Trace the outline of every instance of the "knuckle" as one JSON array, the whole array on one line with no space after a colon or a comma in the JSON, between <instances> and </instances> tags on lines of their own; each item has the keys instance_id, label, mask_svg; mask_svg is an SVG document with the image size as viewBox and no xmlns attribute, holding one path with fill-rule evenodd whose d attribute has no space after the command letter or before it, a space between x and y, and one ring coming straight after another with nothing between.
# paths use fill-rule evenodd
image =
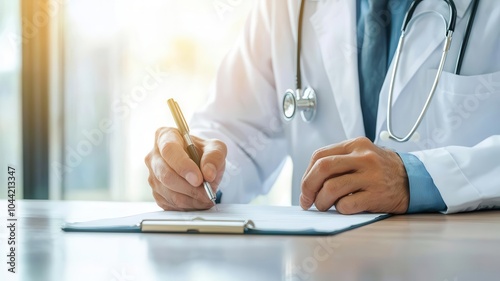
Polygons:
<instances>
[{"instance_id":1,"label":"knuckle","mask_svg":"<svg viewBox=\"0 0 500 281\"><path fill-rule=\"evenodd\" d=\"M181 196L180 194L174 193L170 196L172 202L176 207L181 208L186 208L188 205L186 201L185 197Z\"/></svg>"},{"instance_id":2,"label":"knuckle","mask_svg":"<svg viewBox=\"0 0 500 281\"><path fill-rule=\"evenodd\" d=\"M364 149L372 145L372 141L365 137L358 137L347 143L347 147L348 145L350 148L350 150L355 150Z\"/></svg>"},{"instance_id":3,"label":"knuckle","mask_svg":"<svg viewBox=\"0 0 500 281\"><path fill-rule=\"evenodd\" d=\"M313 185L314 179L313 181L314 176L310 175L305 175L302 180L301 185L301 190L302 194L304 197L304 199L308 199L306 200L310 201L310 197L312 197L313 189Z\"/></svg>"},{"instance_id":4,"label":"knuckle","mask_svg":"<svg viewBox=\"0 0 500 281\"><path fill-rule=\"evenodd\" d=\"M180 148L180 146L176 143L171 142L167 142L163 145L164 146L160 148L162 153L161 154L167 157L172 155L172 153Z\"/></svg>"},{"instance_id":5,"label":"knuckle","mask_svg":"<svg viewBox=\"0 0 500 281\"><path fill-rule=\"evenodd\" d=\"M175 130L177 130L178 129L168 128L164 128L161 134L158 136L156 144L158 151L163 155L165 155L177 150L181 150L185 149L183 144L182 139Z\"/></svg>"},{"instance_id":6,"label":"knuckle","mask_svg":"<svg viewBox=\"0 0 500 281\"><path fill-rule=\"evenodd\" d=\"M215 146L219 148L221 152L223 152L227 151L227 147L225 143L222 141L218 139L211 139L211 140L214 144Z\"/></svg>"},{"instance_id":7,"label":"knuckle","mask_svg":"<svg viewBox=\"0 0 500 281\"><path fill-rule=\"evenodd\" d=\"M166 186L170 186L175 182L176 176L176 174L175 173L171 171L168 171L163 174L163 176L164 182L168 185Z\"/></svg>"},{"instance_id":8,"label":"knuckle","mask_svg":"<svg viewBox=\"0 0 500 281\"><path fill-rule=\"evenodd\" d=\"M157 205L161 208L166 211L171 209L171 207L166 203L165 202L156 200Z\"/></svg>"},{"instance_id":9,"label":"knuckle","mask_svg":"<svg viewBox=\"0 0 500 281\"><path fill-rule=\"evenodd\" d=\"M308 177L305 175L304 175L301 181L301 187L302 195L305 196L304 193L307 192L308 186Z\"/></svg>"},{"instance_id":10,"label":"knuckle","mask_svg":"<svg viewBox=\"0 0 500 281\"><path fill-rule=\"evenodd\" d=\"M154 191L153 192L153 196L157 205L164 210L168 210L172 208L167 204L167 203L163 197L158 193Z\"/></svg>"},{"instance_id":11,"label":"knuckle","mask_svg":"<svg viewBox=\"0 0 500 281\"><path fill-rule=\"evenodd\" d=\"M323 188L324 190L329 192L330 193L334 190L335 190L338 185L337 186L338 179L334 184L334 181L330 179L331 180L326 180L323 184Z\"/></svg>"},{"instance_id":12,"label":"knuckle","mask_svg":"<svg viewBox=\"0 0 500 281\"><path fill-rule=\"evenodd\" d=\"M224 177L224 172L221 173L219 173L215 179L211 184L212 188L215 194L216 191L217 193L218 188L222 183L226 181L226 177L228 176Z\"/></svg>"},{"instance_id":13,"label":"knuckle","mask_svg":"<svg viewBox=\"0 0 500 281\"><path fill-rule=\"evenodd\" d=\"M315 205L318 210L322 212L324 212L328 210L329 209L328 206L325 206L327 205L321 202L315 202Z\"/></svg>"},{"instance_id":14,"label":"knuckle","mask_svg":"<svg viewBox=\"0 0 500 281\"><path fill-rule=\"evenodd\" d=\"M212 158L218 162L220 162L216 164L221 164L225 159L226 156L224 152L219 149L216 149L210 152L210 158Z\"/></svg>"},{"instance_id":15,"label":"knuckle","mask_svg":"<svg viewBox=\"0 0 500 281\"><path fill-rule=\"evenodd\" d=\"M145 156L144 161L146 165L146 166L150 167L150 165L152 158L152 152L150 152Z\"/></svg>"},{"instance_id":16,"label":"knuckle","mask_svg":"<svg viewBox=\"0 0 500 281\"><path fill-rule=\"evenodd\" d=\"M324 149L320 148L320 149L315 150L313 153L311 158L312 162L315 162L321 159L323 154Z\"/></svg>"},{"instance_id":17,"label":"knuckle","mask_svg":"<svg viewBox=\"0 0 500 281\"><path fill-rule=\"evenodd\" d=\"M155 182L154 177L153 175L149 175L148 180L148 184L149 182L150 187L154 189L155 187Z\"/></svg>"},{"instance_id":18,"label":"knuckle","mask_svg":"<svg viewBox=\"0 0 500 281\"><path fill-rule=\"evenodd\" d=\"M212 204L213 203L207 203L203 201L193 200L192 205L192 207L198 210L208 209L211 208Z\"/></svg>"},{"instance_id":19,"label":"knuckle","mask_svg":"<svg viewBox=\"0 0 500 281\"><path fill-rule=\"evenodd\" d=\"M197 210L206 209L210 208L211 205L204 201L198 200L196 198L185 196L180 196L180 195L174 200L177 200L176 205L180 208L184 210Z\"/></svg>"},{"instance_id":20,"label":"knuckle","mask_svg":"<svg viewBox=\"0 0 500 281\"><path fill-rule=\"evenodd\" d=\"M226 153L227 155L227 145L222 141L217 139L216 141L221 148L221 149L225 155Z\"/></svg>"},{"instance_id":21,"label":"knuckle","mask_svg":"<svg viewBox=\"0 0 500 281\"><path fill-rule=\"evenodd\" d=\"M198 200L200 197L200 195L198 191L201 188L190 188L189 191L189 197L193 198L194 200Z\"/></svg>"},{"instance_id":22,"label":"knuckle","mask_svg":"<svg viewBox=\"0 0 500 281\"><path fill-rule=\"evenodd\" d=\"M173 205L174 205L176 209L180 209L185 210L191 208L188 200L190 199L185 197L187 196L182 196L182 194L178 193L172 193L170 196L170 200Z\"/></svg>"},{"instance_id":23,"label":"knuckle","mask_svg":"<svg viewBox=\"0 0 500 281\"><path fill-rule=\"evenodd\" d=\"M378 154L375 152L371 150L370 150L363 152L363 160L371 164L378 162Z\"/></svg>"},{"instance_id":24,"label":"knuckle","mask_svg":"<svg viewBox=\"0 0 500 281\"><path fill-rule=\"evenodd\" d=\"M210 156L215 158L219 160L224 160L227 154L227 148L226 144L221 141L217 139L212 139L207 142L211 143L209 147L210 147L209 151L207 152L211 155Z\"/></svg>"},{"instance_id":25,"label":"knuckle","mask_svg":"<svg viewBox=\"0 0 500 281\"><path fill-rule=\"evenodd\" d=\"M168 186L175 182L176 176L176 174L172 171L165 166L167 165L160 165L156 167L156 173L155 173L161 180L161 182Z\"/></svg>"},{"instance_id":26,"label":"knuckle","mask_svg":"<svg viewBox=\"0 0 500 281\"><path fill-rule=\"evenodd\" d=\"M368 145L372 143L368 138L363 136L364 137L358 137L354 139L354 142L358 144L359 145L364 146Z\"/></svg>"},{"instance_id":27,"label":"knuckle","mask_svg":"<svg viewBox=\"0 0 500 281\"><path fill-rule=\"evenodd\" d=\"M336 206L337 211L338 211L343 214L350 214L354 213L358 206L358 203L355 201L350 201L340 200Z\"/></svg>"},{"instance_id":28,"label":"knuckle","mask_svg":"<svg viewBox=\"0 0 500 281\"><path fill-rule=\"evenodd\" d=\"M317 170L320 174L328 173L329 169L329 160L325 158L322 158L318 160L315 165Z\"/></svg>"},{"instance_id":29,"label":"knuckle","mask_svg":"<svg viewBox=\"0 0 500 281\"><path fill-rule=\"evenodd\" d=\"M158 140L160 137L167 129L166 127L161 127L157 129L155 133L155 140Z\"/></svg>"}]
</instances>

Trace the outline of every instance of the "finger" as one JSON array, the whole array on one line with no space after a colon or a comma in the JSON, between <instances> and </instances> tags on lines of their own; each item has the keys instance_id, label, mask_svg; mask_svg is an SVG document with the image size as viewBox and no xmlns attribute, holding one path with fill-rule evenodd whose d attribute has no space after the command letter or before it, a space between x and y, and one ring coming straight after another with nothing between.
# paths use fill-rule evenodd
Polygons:
<instances>
[{"instance_id":1,"label":"finger","mask_svg":"<svg viewBox=\"0 0 500 281\"><path fill-rule=\"evenodd\" d=\"M213 202L209 200L206 195L202 198L207 198L207 200L197 200L191 197L184 194L180 193L170 190L169 193L169 198L171 198L171 200L179 210L187 211L196 210L202 210L209 209L213 206ZM203 192L204 193L206 192L201 188L200 188Z\"/></svg>"},{"instance_id":2,"label":"finger","mask_svg":"<svg viewBox=\"0 0 500 281\"><path fill-rule=\"evenodd\" d=\"M205 142L205 144L203 148L203 152L200 163L202 172L206 181L211 182L215 181L221 170L223 171L225 167L225 162L227 153L227 149L225 144L221 141L217 140L210 140Z\"/></svg>"},{"instance_id":3,"label":"finger","mask_svg":"<svg viewBox=\"0 0 500 281\"><path fill-rule=\"evenodd\" d=\"M185 144L177 129L165 129L157 136L157 147L159 152L169 167L170 167L179 175L188 181L193 186L198 186L202 184L202 177L201 172L194 161L190 159L184 148Z\"/></svg>"},{"instance_id":4,"label":"finger","mask_svg":"<svg viewBox=\"0 0 500 281\"><path fill-rule=\"evenodd\" d=\"M339 153L339 148L338 148L341 143L339 144L334 144L326 146L316 150L312 155L308 166L305 171L304 175L308 174L315 163L319 160L325 157L335 155L346 154L344 153Z\"/></svg>"},{"instance_id":5,"label":"finger","mask_svg":"<svg viewBox=\"0 0 500 281\"><path fill-rule=\"evenodd\" d=\"M226 162L225 164L225 161L219 171L217 171L217 173L216 177L213 181L209 182L213 192L217 192L219 186L222 181L225 169Z\"/></svg>"},{"instance_id":6,"label":"finger","mask_svg":"<svg viewBox=\"0 0 500 281\"><path fill-rule=\"evenodd\" d=\"M153 196L157 205L166 211L169 210L176 210L175 206L170 205L170 204L165 198L155 191L153 189Z\"/></svg>"},{"instance_id":7,"label":"finger","mask_svg":"<svg viewBox=\"0 0 500 281\"><path fill-rule=\"evenodd\" d=\"M200 201L186 195L167 188L163 186L153 177L152 181L157 181L151 185L157 186L153 191L153 196L156 202L159 206L165 210L178 210L182 211L193 210L207 209L212 208L213 204L211 200Z\"/></svg>"},{"instance_id":8,"label":"finger","mask_svg":"<svg viewBox=\"0 0 500 281\"><path fill-rule=\"evenodd\" d=\"M153 160L155 157L154 152L150 152L147 156L145 162L146 160L146 165L149 171L148 182L153 191L162 186L162 184L158 179L154 172L152 167L153 165Z\"/></svg>"},{"instance_id":9,"label":"finger","mask_svg":"<svg viewBox=\"0 0 500 281\"><path fill-rule=\"evenodd\" d=\"M165 197L160 194L160 193L164 187L165 188L161 182L158 179L153 172L151 167L148 164L149 173L148 182L149 184L152 188L153 192L153 196L158 205L159 206L165 210L174 210L176 205L172 203L169 199L169 197Z\"/></svg>"},{"instance_id":10,"label":"finger","mask_svg":"<svg viewBox=\"0 0 500 281\"><path fill-rule=\"evenodd\" d=\"M218 172L215 180L211 183L212 185L213 191L215 192L217 191L218 187L222 181L223 177L225 173L225 167L226 165L225 160L221 168Z\"/></svg>"},{"instance_id":11,"label":"finger","mask_svg":"<svg viewBox=\"0 0 500 281\"><path fill-rule=\"evenodd\" d=\"M171 209L184 211L209 209L213 206L213 202L209 200L201 201L193 198L182 193L177 192L171 189L163 188L164 189L159 189L157 193L162 197L163 197Z\"/></svg>"},{"instance_id":12,"label":"finger","mask_svg":"<svg viewBox=\"0 0 500 281\"><path fill-rule=\"evenodd\" d=\"M335 205L336 209L339 213L348 215L349 214L355 214L368 211L372 211L374 206L373 201L373 195L366 191L362 191L349 195L340 198Z\"/></svg>"},{"instance_id":13,"label":"finger","mask_svg":"<svg viewBox=\"0 0 500 281\"><path fill-rule=\"evenodd\" d=\"M154 190L153 195L158 206L167 211L168 210L184 211L210 209L213 205L212 203L201 202L194 199L183 194L177 193L171 194L166 198L159 193ZM172 197L172 200L167 199Z\"/></svg>"},{"instance_id":14,"label":"finger","mask_svg":"<svg viewBox=\"0 0 500 281\"><path fill-rule=\"evenodd\" d=\"M344 155L337 155L333 156L328 156L320 159L315 163L310 171L304 177L301 188L301 206L305 209L309 209L310 207L316 199L317 194L320 190L327 179L344 174L351 173L359 168L360 164L361 164L356 157Z\"/></svg>"},{"instance_id":15,"label":"finger","mask_svg":"<svg viewBox=\"0 0 500 281\"><path fill-rule=\"evenodd\" d=\"M159 206L165 210L176 210L175 204L171 201L169 197L167 196L162 195L164 187L162 183L158 180L152 171L152 170L148 165L148 167L150 174L148 178L148 181L153 191L153 197L154 197L157 204Z\"/></svg>"},{"instance_id":16,"label":"finger","mask_svg":"<svg viewBox=\"0 0 500 281\"><path fill-rule=\"evenodd\" d=\"M189 183L184 178L179 175L166 163L162 157L157 154L154 154L151 159L152 173L156 177L160 184L155 190L168 199L167 189L183 194L196 200L210 202L209 198L204 194L204 189L200 186L193 186Z\"/></svg>"},{"instance_id":17,"label":"finger","mask_svg":"<svg viewBox=\"0 0 500 281\"><path fill-rule=\"evenodd\" d=\"M363 148L369 145L373 145L369 139L365 137L360 137L353 139L347 140L339 143L326 146L315 151L312 156L308 167L306 170L305 174L307 174L313 166L318 160L328 156L339 155L343 155L351 153L354 150L358 148Z\"/></svg>"},{"instance_id":18,"label":"finger","mask_svg":"<svg viewBox=\"0 0 500 281\"><path fill-rule=\"evenodd\" d=\"M352 193L355 193L361 190L366 183L355 173L343 175L329 179L324 183L322 188L318 193L314 202L316 208L320 211L326 211L330 209L339 199Z\"/></svg>"}]
</instances>

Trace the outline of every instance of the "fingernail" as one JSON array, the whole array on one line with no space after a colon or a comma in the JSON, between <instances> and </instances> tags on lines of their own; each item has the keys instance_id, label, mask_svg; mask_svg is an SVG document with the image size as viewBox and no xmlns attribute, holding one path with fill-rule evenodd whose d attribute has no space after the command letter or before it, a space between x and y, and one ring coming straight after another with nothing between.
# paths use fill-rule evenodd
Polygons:
<instances>
[{"instance_id":1,"label":"fingernail","mask_svg":"<svg viewBox=\"0 0 500 281\"><path fill-rule=\"evenodd\" d=\"M215 179L216 175L216 169L214 165L210 163L209 163L204 166L205 176L206 177L208 181L213 181Z\"/></svg>"},{"instance_id":2,"label":"fingernail","mask_svg":"<svg viewBox=\"0 0 500 281\"><path fill-rule=\"evenodd\" d=\"M193 186L197 186L198 180L198 178L195 173L191 172L190 172L185 176L187 177L185 177L188 182Z\"/></svg>"}]
</instances>

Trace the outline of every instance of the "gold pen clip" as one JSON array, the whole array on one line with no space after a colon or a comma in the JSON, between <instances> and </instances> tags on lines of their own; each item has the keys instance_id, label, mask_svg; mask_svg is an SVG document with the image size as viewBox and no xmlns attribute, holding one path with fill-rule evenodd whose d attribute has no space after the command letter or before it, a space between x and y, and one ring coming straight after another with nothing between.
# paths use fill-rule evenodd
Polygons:
<instances>
[{"instance_id":1,"label":"gold pen clip","mask_svg":"<svg viewBox=\"0 0 500 281\"><path fill-rule=\"evenodd\" d=\"M167 103L174 118L174 120L178 128L181 132L181 134L184 134L189 133L189 129L188 125L178 104L173 98L167 99Z\"/></svg>"}]
</instances>

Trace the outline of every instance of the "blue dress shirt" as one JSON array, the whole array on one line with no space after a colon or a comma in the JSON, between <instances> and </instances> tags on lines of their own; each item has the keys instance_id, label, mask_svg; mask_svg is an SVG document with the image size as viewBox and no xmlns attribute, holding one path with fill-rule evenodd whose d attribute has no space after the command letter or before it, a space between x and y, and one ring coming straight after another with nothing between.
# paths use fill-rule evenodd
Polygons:
<instances>
[{"instance_id":1,"label":"blue dress shirt","mask_svg":"<svg viewBox=\"0 0 500 281\"><path fill-rule=\"evenodd\" d=\"M447 207L442 198L430 175L421 161L414 155L407 153L398 153L403 162L408 176L410 199L407 213L429 212L444 211ZM401 31L400 28L404 19L405 14L412 1L408 0L389 0L387 6L387 10L391 18L386 30L388 35L388 60L387 65L389 65L396 49ZM358 46L363 46L363 36L364 28L358 28L364 24L364 18L366 17L370 0L357 0L357 25L358 23L357 36ZM378 108L378 104L365 104L361 107L373 107ZM368 130L375 130L375 128L365 127L366 136L372 131ZM358 60L361 52L358 47ZM375 91L378 95L380 91ZM367 81L359 81L362 83ZM378 101L378 99L373 100Z\"/></svg>"}]
</instances>

